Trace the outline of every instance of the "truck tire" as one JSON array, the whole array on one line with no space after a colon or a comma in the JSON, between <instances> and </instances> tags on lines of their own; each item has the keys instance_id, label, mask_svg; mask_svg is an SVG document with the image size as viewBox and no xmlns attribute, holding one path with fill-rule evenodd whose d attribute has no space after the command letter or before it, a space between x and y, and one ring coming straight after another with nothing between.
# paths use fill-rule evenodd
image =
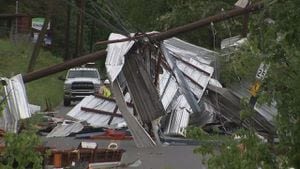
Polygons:
<instances>
[{"instance_id":1,"label":"truck tire","mask_svg":"<svg viewBox=\"0 0 300 169\"><path fill-rule=\"evenodd\" d=\"M64 99L64 106L70 106L71 102L71 100L69 99Z\"/></svg>"}]
</instances>

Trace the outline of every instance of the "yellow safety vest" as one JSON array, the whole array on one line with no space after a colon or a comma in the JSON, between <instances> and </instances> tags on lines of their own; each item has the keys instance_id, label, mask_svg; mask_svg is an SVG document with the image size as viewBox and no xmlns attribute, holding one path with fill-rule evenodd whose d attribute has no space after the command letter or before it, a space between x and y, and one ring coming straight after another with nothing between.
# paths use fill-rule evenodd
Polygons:
<instances>
[{"instance_id":1,"label":"yellow safety vest","mask_svg":"<svg viewBox=\"0 0 300 169\"><path fill-rule=\"evenodd\" d=\"M111 97L111 92L105 85L103 88L103 93L101 94L105 97Z\"/></svg>"}]
</instances>

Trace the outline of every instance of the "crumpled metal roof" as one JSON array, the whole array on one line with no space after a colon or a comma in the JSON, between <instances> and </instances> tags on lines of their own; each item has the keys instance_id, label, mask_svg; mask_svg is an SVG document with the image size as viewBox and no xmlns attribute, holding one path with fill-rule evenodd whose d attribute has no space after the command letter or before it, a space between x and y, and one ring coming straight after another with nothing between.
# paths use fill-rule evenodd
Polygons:
<instances>
[{"instance_id":1,"label":"crumpled metal roof","mask_svg":"<svg viewBox=\"0 0 300 169\"><path fill-rule=\"evenodd\" d=\"M100 114L96 112L98 110L103 111L109 112L110 113L114 113L114 109L116 108L116 104L114 101L90 95L86 97L79 103L70 111L69 111L67 115L71 117L80 121L84 121L88 122L91 126L98 127L103 127L118 128L126 126L126 124L125 120L121 117L113 117L110 124L107 123L110 121L111 117L110 115ZM96 111L89 111L82 109L82 107L96 110ZM128 94L125 98L128 103L130 99L130 98ZM120 115L122 113L117 108L116 114ZM129 110L133 113L133 108L129 106Z\"/></svg>"},{"instance_id":2,"label":"crumpled metal roof","mask_svg":"<svg viewBox=\"0 0 300 169\"><path fill-rule=\"evenodd\" d=\"M257 111L253 115L242 122L240 118L240 114L241 108L240 103L241 99L250 98L249 90L250 86L249 87L250 83L246 82L231 86L231 89L222 88L214 86L208 86L209 90L216 94L217 99L212 99L213 103L219 105L221 115L228 120L236 123L241 124L245 127L254 127L258 133L264 136L271 135L276 135L276 131L274 125L275 116L277 115L276 103L273 102L271 105L264 104L260 106L257 102L254 106L254 110Z\"/></svg>"},{"instance_id":3,"label":"crumpled metal roof","mask_svg":"<svg viewBox=\"0 0 300 169\"><path fill-rule=\"evenodd\" d=\"M169 53L175 60L175 65L180 71L184 78L183 79L188 86L189 89L197 99L197 104L202 108L201 110L204 114L202 121L209 122L212 117L213 110L208 106L204 103L200 103L202 98L205 90L212 78L214 72L216 55L217 53L201 47L193 45L176 38L170 38L172 39L165 40L164 44L167 49ZM159 77L159 92L161 99L163 105L166 111L171 113L165 132L166 135L179 135L184 136L190 119L190 114L194 113L191 108L190 102L182 92L181 87L173 73L174 72L170 73L171 69L165 68L162 73Z\"/></svg>"},{"instance_id":4,"label":"crumpled metal roof","mask_svg":"<svg viewBox=\"0 0 300 169\"><path fill-rule=\"evenodd\" d=\"M176 64L183 74L185 79L192 91L199 100L201 99L204 92L214 72L215 66L216 57L217 53L213 51L188 43L177 38L170 38L172 39L165 40L164 43L166 47L169 51L172 56L176 59Z\"/></svg>"},{"instance_id":5,"label":"crumpled metal roof","mask_svg":"<svg viewBox=\"0 0 300 169\"><path fill-rule=\"evenodd\" d=\"M123 42L111 44L108 45L107 50L107 56L105 64L107 73L107 74L112 82L113 81L117 78L118 75L121 71L125 62L125 58L124 56L130 49L134 44L134 41L126 41L128 42ZM126 38L126 36L118 34L112 33L111 33L109 37L109 40L112 40Z\"/></svg>"},{"instance_id":6,"label":"crumpled metal roof","mask_svg":"<svg viewBox=\"0 0 300 169\"><path fill-rule=\"evenodd\" d=\"M193 58L194 59L203 64L209 65L213 65L216 60L216 57L217 53L208 49L186 42L177 38L169 38L171 39L164 40L164 43L169 50L182 56L187 59Z\"/></svg>"},{"instance_id":7,"label":"crumpled metal roof","mask_svg":"<svg viewBox=\"0 0 300 169\"><path fill-rule=\"evenodd\" d=\"M2 117L0 117L0 128L4 129L6 131L13 132L17 132L17 126L18 120L27 118L31 117L31 111L29 106L25 88L21 74L15 76L10 79L2 78L1 79L5 81L7 84L4 88L5 92L5 97L4 95L3 99L6 99L7 105L3 113Z\"/></svg>"},{"instance_id":8,"label":"crumpled metal roof","mask_svg":"<svg viewBox=\"0 0 300 169\"><path fill-rule=\"evenodd\" d=\"M71 124L59 124L45 137L65 137L70 135L70 134L79 132L85 127L79 122L75 122Z\"/></svg>"},{"instance_id":9,"label":"crumpled metal roof","mask_svg":"<svg viewBox=\"0 0 300 169\"><path fill-rule=\"evenodd\" d=\"M257 101L256 104L254 106L254 110L262 116L269 122L274 126L275 118L277 114L276 102L273 101L270 105L266 104L267 103L261 104L260 105ZM247 82L241 82L241 83L234 85L230 88L233 93L238 97L242 99L243 98L250 98L251 96L249 90L251 86L251 83Z\"/></svg>"}]
</instances>

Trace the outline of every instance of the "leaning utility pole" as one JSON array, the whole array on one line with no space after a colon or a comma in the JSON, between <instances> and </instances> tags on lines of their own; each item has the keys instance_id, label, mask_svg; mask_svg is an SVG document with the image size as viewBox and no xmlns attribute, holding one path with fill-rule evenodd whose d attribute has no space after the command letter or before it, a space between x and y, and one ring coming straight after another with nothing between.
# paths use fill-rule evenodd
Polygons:
<instances>
[{"instance_id":1,"label":"leaning utility pole","mask_svg":"<svg viewBox=\"0 0 300 169\"><path fill-rule=\"evenodd\" d=\"M153 34L139 36L133 37L117 40L110 41L106 41L102 44L122 42L136 39L140 39L146 36L151 40L155 41L159 41L170 38L174 36L206 26L213 22L216 23L234 17L242 15L256 11L263 8L263 2L259 2L244 8L238 8L212 16L199 20L195 22L174 28L164 32ZM105 57L107 53L105 50L103 50L84 56L56 65L30 73L23 75L23 79L25 83L56 73L61 71L66 70L72 67L78 66L88 62L92 62Z\"/></svg>"},{"instance_id":2,"label":"leaning utility pole","mask_svg":"<svg viewBox=\"0 0 300 169\"><path fill-rule=\"evenodd\" d=\"M44 21L43 26L40 32L39 33L37 41L34 46L32 54L30 59L30 63L29 61L27 72L32 72L36 63L37 57L38 59L39 52L43 42L44 42L45 34L46 34L49 22L49 16L47 16Z\"/></svg>"},{"instance_id":3,"label":"leaning utility pole","mask_svg":"<svg viewBox=\"0 0 300 169\"><path fill-rule=\"evenodd\" d=\"M47 12L47 16L45 18L41 31L40 30L39 35L37 41L34 46L28 67L27 72L32 72L36 63L37 57L38 59L39 52L43 42L44 42L44 38L47 31L51 16L52 15L53 3L52 1L49 1L48 5L49 9Z\"/></svg>"}]
</instances>

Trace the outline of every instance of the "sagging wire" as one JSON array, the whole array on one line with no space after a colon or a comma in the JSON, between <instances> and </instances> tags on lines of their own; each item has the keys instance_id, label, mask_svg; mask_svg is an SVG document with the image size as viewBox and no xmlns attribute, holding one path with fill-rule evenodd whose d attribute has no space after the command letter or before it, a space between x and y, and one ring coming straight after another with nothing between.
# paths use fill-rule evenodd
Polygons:
<instances>
[{"instance_id":1,"label":"sagging wire","mask_svg":"<svg viewBox=\"0 0 300 169\"><path fill-rule=\"evenodd\" d=\"M107 9L109 10L100 7L100 6L97 2L93 2L95 1L93 0L88 1L92 3L92 6L97 13L101 19L105 21L106 23L112 27L113 27L119 30L119 33L126 34L124 35L129 34L129 32L124 25L123 26L121 22L120 24L120 19L118 19L110 8ZM118 25L119 26L116 26L108 22L106 18L105 19L104 14L110 16L108 17L112 17ZM105 2L104 4L107 6Z\"/></svg>"},{"instance_id":2,"label":"sagging wire","mask_svg":"<svg viewBox=\"0 0 300 169\"><path fill-rule=\"evenodd\" d=\"M94 10L101 19L107 26L107 27L112 28L114 28L111 30L119 30L117 31L122 32L122 30L115 27L110 23L108 21L101 13L102 12L98 12L100 11L95 7L97 6L91 5L92 6Z\"/></svg>"},{"instance_id":3,"label":"sagging wire","mask_svg":"<svg viewBox=\"0 0 300 169\"><path fill-rule=\"evenodd\" d=\"M67 1L69 0L64 0L65 3L73 8L78 12L78 11L83 12L84 15L97 23L101 25L106 27L106 28L110 29L119 33L122 33L122 30L119 29L110 25L108 25L103 21L98 18L97 18L91 14L85 11L84 11L71 2Z\"/></svg>"},{"instance_id":4,"label":"sagging wire","mask_svg":"<svg viewBox=\"0 0 300 169\"><path fill-rule=\"evenodd\" d=\"M213 36L213 49L216 50L216 41L217 31L213 22L211 22L211 29ZM220 115L218 116L222 115L220 113L221 108L220 107L219 98L217 94L214 98L215 100L216 105L213 105L213 107L215 107L217 111L217 113L215 113ZM215 73L214 73L216 77L217 80L218 78L219 73L218 70L218 65L216 55L215 57L214 65L215 69ZM228 32L230 38L232 35L231 30L228 24L228 21L224 21L223 24L225 28ZM219 121L223 129L226 133L228 132L225 126L224 127L224 122L221 117L220 119L219 117ZM224 9L222 7L221 11L223 15L224 12Z\"/></svg>"},{"instance_id":5,"label":"sagging wire","mask_svg":"<svg viewBox=\"0 0 300 169\"><path fill-rule=\"evenodd\" d=\"M123 30L127 32L127 34L130 34L130 32L126 27L124 22L121 17L120 12L117 7L117 5L113 2L115 1L108 0L107 7L111 14L111 15L119 25L119 26L123 28ZM115 10L110 10L113 8Z\"/></svg>"},{"instance_id":6,"label":"sagging wire","mask_svg":"<svg viewBox=\"0 0 300 169\"><path fill-rule=\"evenodd\" d=\"M109 17L113 18L118 27L119 30L122 30L122 35L123 33L126 37L127 36L131 33L130 32L122 18L120 14L121 13L118 8L117 6L119 6L113 1L103 1L103 7L98 3L92 0L89 1L94 5L93 7L97 10L98 14L105 15L109 16ZM134 27L130 24L131 26L129 27ZM125 22L128 23L130 22ZM100 11L102 12L99 12Z\"/></svg>"}]
</instances>

